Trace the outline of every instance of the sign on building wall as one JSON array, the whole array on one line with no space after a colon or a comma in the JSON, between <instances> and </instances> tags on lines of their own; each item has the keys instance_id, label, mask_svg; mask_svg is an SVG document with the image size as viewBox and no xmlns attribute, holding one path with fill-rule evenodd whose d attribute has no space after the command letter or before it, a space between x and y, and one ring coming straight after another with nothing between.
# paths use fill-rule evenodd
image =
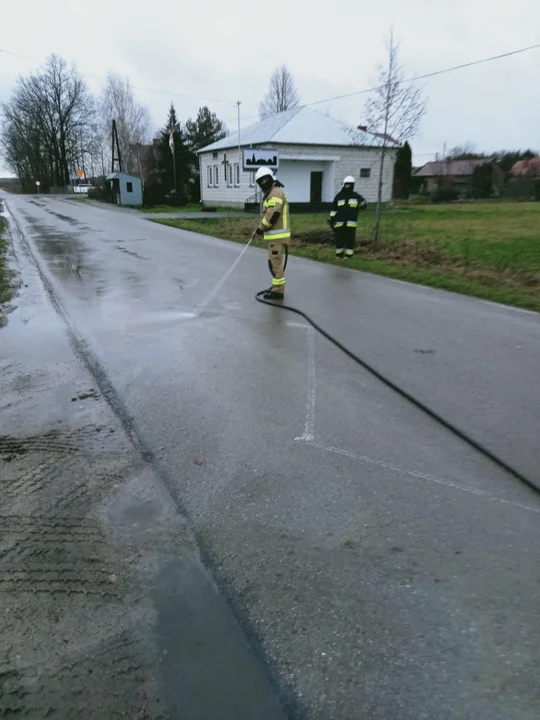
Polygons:
<instances>
[{"instance_id":1,"label":"sign on building wall","mask_svg":"<svg viewBox=\"0 0 540 720\"><path fill-rule=\"evenodd\" d=\"M243 171L255 171L262 167L267 167L273 170L277 170L279 167L279 150L257 149L253 149L245 148L243 151Z\"/></svg>"}]
</instances>

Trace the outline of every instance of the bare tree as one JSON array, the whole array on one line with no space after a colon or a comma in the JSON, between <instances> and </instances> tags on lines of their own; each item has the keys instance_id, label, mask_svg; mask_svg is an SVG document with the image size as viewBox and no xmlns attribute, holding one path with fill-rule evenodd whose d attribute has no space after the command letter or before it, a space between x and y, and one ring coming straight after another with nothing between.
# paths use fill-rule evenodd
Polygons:
<instances>
[{"instance_id":1,"label":"bare tree","mask_svg":"<svg viewBox=\"0 0 540 720\"><path fill-rule=\"evenodd\" d=\"M44 189L54 186L64 186L69 183L70 173L81 161L88 149L89 128L93 120L94 104L84 80L74 67L68 67L63 59L53 55L48 58L43 69L37 73L18 80L11 98L2 108L3 121L1 142L4 155L9 165L19 177L24 190L31 191L36 180L40 181Z\"/></svg>"},{"instance_id":2,"label":"bare tree","mask_svg":"<svg viewBox=\"0 0 540 720\"><path fill-rule=\"evenodd\" d=\"M404 80L404 72L399 60L399 46L394 40L392 31L388 45L388 67L379 66L378 85L366 103L365 112L369 130L377 134L381 142L381 148L376 216L373 237L374 246L378 245L380 233L380 218L383 182L384 160L391 147L410 139L417 133L420 122L426 111L426 102L423 97L423 88Z\"/></svg>"},{"instance_id":3,"label":"bare tree","mask_svg":"<svg viewBox=\"0 0 540 720\"><path fill-rule=\"evenodd\" d=\"M270 79L269 88L263 100L260 104L259 111L260 118L264 119L270 116L296 107L300 101L300 97L296 89L292 76L285 65L283 65L274 71Z\"/></svg>"},{"instance_id":4,"label":"bare tree","mask_svg":"<svg viewBox=\"0 0 540 720\"><path fill-rule=\"evenodd\" d=\"M133 172L138 170L138 147L148 141L151 123L148 109L143 105L137 102L134 96L128 79L114 74L109 74L102 92L99 104L99 112L101 133L104 150L111 147L111 134L112 120L116 120L120 148L125 172Z\"/></svg>"}]
</instances>

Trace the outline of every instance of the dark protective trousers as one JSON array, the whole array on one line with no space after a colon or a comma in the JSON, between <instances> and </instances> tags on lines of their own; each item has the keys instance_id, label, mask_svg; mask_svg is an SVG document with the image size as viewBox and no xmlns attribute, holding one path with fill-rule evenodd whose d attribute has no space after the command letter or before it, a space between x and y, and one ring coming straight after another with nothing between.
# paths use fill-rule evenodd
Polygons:
<instances>
[{"instance_id":1,"label":"dark protective trousers","mask_svg":"<svg viewBox=\"0 0 540 720\"><path fill-rule=\"evenodd\" d=\"M277 294L284 294L285 286L285 281L284 270L287 247L284 243L278 242L273 243L269 241L268 246L268 262L270 271L272 275L272 291Z\"/></svg>"},{"instance_id":2,"label":"dark protective trousers","mask_svg":"<svg viewBox=\"0 0 540 720\"><path fill-rule=\"evenodd\" d=\"M356 227L342 227L334 229L334 237L336 248L336 256L342 256L343 254L352 255L354 252L356 237Z\"/></svg>"}]
</instances>

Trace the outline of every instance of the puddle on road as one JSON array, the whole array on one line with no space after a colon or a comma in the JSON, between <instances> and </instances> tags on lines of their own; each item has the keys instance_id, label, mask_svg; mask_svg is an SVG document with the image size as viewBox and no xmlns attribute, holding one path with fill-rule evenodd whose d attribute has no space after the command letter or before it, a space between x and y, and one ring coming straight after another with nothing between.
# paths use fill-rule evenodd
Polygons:
<instances>
[{"instance_id":1,"label":"puddle on road","mask_svg":"<svg viewBox=\"0 0 540 720\"><path fill-rule=\"evenodd\" d=\"M81 281L96 276L98 268L95 263L89 261L87 247L71 234L55 232L48 230L41 229L40 233L35 237L40 250L44 255L53 271L64 278L69 277Z\"/></svg>"},{"instance_id":2,"label":"puddle on road","mask_svg":"<svg viewBox=\"0 0 540 720\"><path fill-rule=\"evenodd\" d=\"M83 242L72 232L63 232L54 227L41 224L34 217L26 215L27 220L34 230L34 239L39 249L53 273L64 282L67 280L84 286L85 298L103 295L107 287L102 278L102 265L90 259L91 251L87 244ZM79 289L78 294L82 294Z\"/></svg>"},{"instance_id":3,"label":"puddle on road","mask_svg":"<svg viewBox=\"0 0 540 720\"><path fill-rule=\"evenodd\" d=\"M95 317L100 327L121 328L130 333L147 333L173 327L196 318L215 319L215 314L211 312L202 314L179 302L178 296L195 283L188 283L181 277L163 278L156 284L154 275L147 271L148 266L135 262L151 260L130 247L131 243L146 241L145 238L114 239L95 236L95 232L91 227L89 235L80 231L84 227L64 231L57 225L50 225L31 215L24 214L32 230L32 239L54 276L76 296L84 302L93 303L106 299L106 312ZM122 261L114 249L112 254L103 244L108 245L112 244L125 255L135 259ZM163 291L164 281L171 291L168 296ZM157 313L148 307L157 306Z\"/></svg>"}]
</instances>

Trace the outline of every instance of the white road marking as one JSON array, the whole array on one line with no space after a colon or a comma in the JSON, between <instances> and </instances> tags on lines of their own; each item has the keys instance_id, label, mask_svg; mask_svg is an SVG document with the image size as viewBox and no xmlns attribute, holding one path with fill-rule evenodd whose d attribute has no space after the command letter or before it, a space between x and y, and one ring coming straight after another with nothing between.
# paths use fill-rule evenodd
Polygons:
<instances>
[{"instance_id":1,"label":"white road marking","mask_svg":"<svg viewBox=\"0 0 540 720\"><path fill-rule=\"evenodd\" d=\"M411 471L391 463L373 458L344 449L326 445L308 440L304 436L295 440L303 442L310 446L323 451L332 453L373 465L381 467L411 478L423 480L464 492L480 497L484 497L496 502L508 505L536 513L540 513L540 507L534 507L511 501L500 498L486 491L461 485L452 481L435 477L421 472Z\"/></svg>"},{"instance_id":2,"label":"white road marking","mask_svg":"<svg viewBox=\"0 0 540 720\"><path fill-rule=\"evenodd\" d=\"M290 322L286 322L286 326L307 329L311 327L310 325L304 323L296 322L292 321L294 322L288 321Z\"/></svg>"},{"instance_id":3,"label":"white road marking","mask_svg":"<svg viewBox=\"0 0 540 720\"><path fill-rule=\"evenodd\" d=\"M315 374L315 332L312 326L308 326L308 394L306 408L306 416L304 432L302 436L295 439L307 442L314 442L315 422L316 375Z\"/></svg>"}]
</instances>

